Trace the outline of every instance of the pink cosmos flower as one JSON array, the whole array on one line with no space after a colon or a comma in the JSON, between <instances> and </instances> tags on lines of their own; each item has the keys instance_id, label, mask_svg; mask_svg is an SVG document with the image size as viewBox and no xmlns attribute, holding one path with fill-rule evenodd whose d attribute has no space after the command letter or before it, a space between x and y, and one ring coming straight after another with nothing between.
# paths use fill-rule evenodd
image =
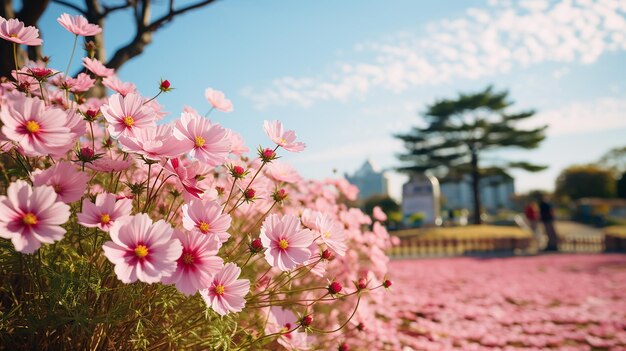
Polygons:
<instances>
[{"instance_id":1,"label":"pink cosmos flower","mask_svg":"<svg viewBox=\"0 0 626 351\"><path fill-rule=\"evenodd\" d=\"M197 184L196 173L192 167L186 167L178 158L174 158L167 161L163 167L169 172L175 175L179 180L185 191L192 196L199 198L203 194L204 190L200 188Z\"/></svg>"},{"instance_id":2,"label":"pink cosmos flower","mask_svg":"<svg viewBox=\"0 0 626 351\"><path fill-rule=\"evenodd\" d=\"M183 112L180 119L176 123L174 134L177 138L185 140L190 155L202 162L210 166L215 166L220 165L226 162L230 149L230 145L226 130L218 124L212 124L209 120L193 114Z\"/></svg>"},{"instance_id":3,"label":"pink cosmos flower","mask_svg":"<svg viewBox=\"0 0 626 351\"><path fill-rule=\"evenodd\" d=\"M316 227L321 234L320 238L327 246L330 251L340 256L344 256L347 249L345 242L346 239L343 226L334 220L326 213L320 213L316 220Z\"/></svg>"},{"instance_id":4,"label":"pink cosmos flower","mask_svg":"<svg viewBox=\"0 0 626 351\"><path fill-rule=\"evenodd\" d=\"M68 133L71 131L65 125L67 121L67 114L62 110L55 108L46 108L43 101L37 98L21 97L15 97L7 107L0 109L0 118L3 124L2 131L5 136L19 145L27 156L44 156L49 154L52 148L65 145L68 139Z\"/></svg>"},{"instance_id":5,"label":"pink cosmos flower","mask_svg":"<svg viewBox=\"0 0 626 351\"><path fill-rule=\"evenodd\" d=\"M206 303L210 307L219 314L223 316L231 312L238 312L242 311L245 305L245 295L249 292L250 286L250 281L246 279L237 279L241 273L241 269L234 263L230 262L224 266L220 272L215 275L212 282L208 288L200 291L201 295Z\"/></svg>"},{"instance_id":6,"label":"pink cosmos flower","mask_svg":"<svg viewBox=\"0 0 626 351\"><path fill-rule=\"evenodd\" d=\"M179 156L187 150L185 142L177 138L173 134L173 128L169 125L160 125L141 129L136 129L132 135L124 134L120 135L119 140L121 146L124 151L137 153L151 160L158 160L164 157L170 158Z\"/></svg>"},{"instance_id":7,"label":"pink cosmos flower","mask_svg":"<svg viewBox=\"0 0 626 351\"><path fill-rule=\"evenodd\" d=\"M84 16L80 15L74 16L64 13L57 20L58 23L62 25L65 29L74 34L78 36L93 36L102 32L102 28L95 24L90 24Z\"/></svg>"},{"instance_id":8,"label":"pink cosmos flower","mask_svg":"<svg viewBox=\"0 0 626 351\"><path fill-rule=\"evenodd\" d=\"M113 138L117 138L123 133L131 134L136 129L144 128L154 126L155 117L151 109L144 106L144 99L138 94L130 93L125 96L118 94L109 97L107 104L101 105L101 111L109 124L108 131Z\"/></svg>"},{"instance_id":9,"label":"pink cosmos flower","mask_svg":"<svg viewBox=\"0 0 626 351\"><path fill-rule=\"evenodd\" d=\"M96 196L95 205L86 199L82 202L82 212L77 214L78 223L86 227L96 227L106 232L110 230L111 226L119 220L131 215L132 207L132 199L123 198L118 200L114 194L106 193L101 193Z\"/></svg>"},{"instance_id":10,"label":"pink cosmos flower","mask_svg":"<svg viewBox=\"0 0 626 351\"><path fill-rule=\"evenodd\" d=\"M49 244L62 239L66 231L61 225L68 221L70 214L70 207L62 202L57 202L57 197L52 186L31 187L26 181L19 180L10 184L7 190L7 196L0 196L0 238L11 239L16 251L30 254L34 252L44 243Z\"/></svg>"},{"instance_id":11,"label":"pink cosmos flower","mask_svg":"<svg viewBox=\"0 0 626 351\"><path fill-rule=\"evenodd\" d=\"M227 232L231 225L231 217L227 214L222 214L222 208L220 204L215 201L208 201L192 200L189 204L182 205L183 220L183 227L190 231L196 231L203 234L210 234L219 238L220 243L224 243L230 236Z\"/></svg>"},{"instance_id":12,"label":"pink cosmos flower","mask_svg":"<svg viewBox=\"0 0 626 351\"><path fill-rule=\"evenodd\" d=\"M129 82L122 82L116 75L111 75L103 79L102 84L106 87L124 96L128 95L128 94L136 92L136 87L133 83Z\"/></svg>"},{"instance_id":13,"label":"pink cosmos flower","mask_svg":"<svg viewBox=\"0 0 626 351\"><path fill-rule=\"evenodd\" d=\"M16 19L6 19L0 16L0 37L16 44L21 44L29 46L38 46L42 44L42 41L39 37L39 33L38 29L32 26L24 26L24 23Z\"/></svg>"},{"instance_id":14,"label":"pink cosmos flower","mask_svg":"<svg viewBox=\"0 0 626 351\"><path fill-rule=\"evenodd\" d=\"M82 59L83 63L83 66L88 70L94 74L100 77L111 77L114 73L114 69L108 68L101 62L94 58L90 58L86 57Z\"/></svg>"},{"instance_id":15,"label":"pink cosmos flower","mask_svg":"<svg viewBox=\"0 0 626 351\"><path fill-rule=\"evenodd\" d=\"M270 310L265 330L266 334L283 333L278 339L278 343L280 344L289 350L305 350L309 349L307 333L295 331L299 324L298 320L294 313L276 306L272 306Z\"/></svg>"},{"instance_id":16,"label":"pink cosmos flower","mask_svg":"<svg viewBox=\"0 0 626 351\"><path fill-rule=\"evenodd\" d=\"M133 161L130 159L125 160L121 159L116 160L107 157L103 157L90 162L85 163L85 167L99 172L106 172L104 173L113 172L118 172L127 169L131 166Z\"/></svg>"},{"instance_id":17,"label":"pink cosmos flower","mask_svg":"<svg viewBox=\"0 0 626 351\"><path fill-rule=\"evenodd\" d=\"M313 233L310 230L301 228L299 218L293 215L286 215L281 218L275 214L270 214L264 221L261 229L260 238L263 244L267 249L265 252L265 258L270 265L278 268L283 271L287 271L306 261L311 255L309 248L314 239Z\"/></svg>"},{"instance_id":18,"label":"pink cosmos flower","mask_svg":"<svg viewBox=\"0 0 626 351\"><path fill-rule=\"evenodd\" d=\"M165 284L175 284L177 289L182 293L186 295L192 295L210 285L212 277L219 273L223 266L223 259L217 256L218 250L221 245L216 237L200 235L196 233L184 233L175 229L173 237L181 242L182 246L182 253L177 262L177 270L169 277L163 278L162 282Z\"/></svg>"},{"instance_id":19,"label":"pink cosmos flower","mask_svg":"<svg viewBox=\"0 0 626 351\"><path fill-rule=\"evenodd\" d=\"M153 223L148 214L142 213L117 222L111 226L109 233L112 240L107 242L103 245L104 254L111 263L115 264L115 272L118 278L125 283L131 283L137 280L148 283L157 283L164 277L170 276L177 269L177 261L182 253L182 246L180 240L172 238L173 230L169 223L162 220Z\"/></svg>"},{"instance_id":20,"label":"pink cosmos flower","mask_svg":"<svg viewBox=\"0 0 626 351\"><path fill-rule=\"evenodd\" d=\"M60 162L55 165L45 170L33 173L32 180L34 186L48 185L52 186L58 197L62 201L69 204L80 199L85 192L89 178L88 174L79 170L72 164L68 162Z\"/></svg>"},{"instance_id":21,"label":"pink cosmos flower","mask_svg":"<svg viewBox=\"0 0 626 351\"><path fill-rule=\"evenodd\" d=\"M74 93L79 93L84 92L88 90L94 86L95 80L91 78L88 74L84 73L79 73L76 78L66 78L66 84L70 91Z\"/></svg>"},{"instance_id":22,"label":"pink cosmos flower","mask_svg":"<svg viewBox=\"0 0 626 351\"><path fill-rule=\"evenodd\" d=\"M288 151L294 152L298 152L303 151L306 145L304 143L296 141L297 136L293 130L283 131L283 127L281 121L264 121L264 129L266 133L270 138L274 142Z\"/></svg>"},{"instance_id":23,"label":"pink cosmos flower","mask_svg":"<svg viewBox=\"0 0 626 351\"><path fill-rule=\"evenodd\" d=\"M241 135L238 133L231 130L228 130L228 138L230 142L231 146L231 148L230 152L235 155L237 156L241 156L246 153L249 152L249 148L245 146L244 141Z\"/></svg>"},{"instance_id":24,"label":"pink cosmos flower","mask_svg":"<svg viewBox=\"0 0 626 351\"><path fill-rule=\"evenodd\" d=\"M376 220L381 221L385 221L387 220L387 216L380 206L375 206L373 210L373 216Z\"/></svg>"},{"instance_id":25,"label":"pink cosmos flower","mask_svg":"<svg viewBox=\"0 0 626 351\"><path fill-rule=\"evenodd\" d=\"M297 171L291 165L277 161L272 161L267 167L267 173L270 177L279 182L292 183L296 183L302 180L302 178Z\"/></svg>"},{"instance_id":26,"label":"pink cosmos flower","mask_svg":"<svg viewBox=\"0 0 626 351\"><path fill-rule=\"evenodd\" d=\"M233 106L232 102L228 99L226 99L224 93L220 91L210 88L205 89L205 97L212 106L214 108L222 112L233 112Z\"/></svg>"}]
</instances>

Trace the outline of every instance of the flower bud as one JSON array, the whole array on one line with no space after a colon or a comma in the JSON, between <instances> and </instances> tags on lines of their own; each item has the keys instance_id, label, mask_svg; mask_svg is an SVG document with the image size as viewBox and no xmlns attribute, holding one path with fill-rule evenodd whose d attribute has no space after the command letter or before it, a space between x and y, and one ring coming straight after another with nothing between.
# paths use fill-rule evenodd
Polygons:
<instances>
[{"instance_id":1,"label":"flower bud","mask_svg":"<svg viewBox=\"0 0 626 351\"><path fill-rule=\"evenodd\" d=\"M313 317L310 315L305 315L300 321L301 325L305 327L307 327L311 325L313 321Z\"/></svg>"},{"instance_id":2,"label":"flower bud","mask_svg":"<svg viewBox=\"0 0 626 351\"><path fill-rule=\"evenodd\" d=\"M248 189L244 191L244 197L246 201L250 201L254 199L256 194L255 190L251 188L248 188Z\"/></svg>"},{"instance_id":3,"label":"flower bud","mask_svg":"<svg viewBox=\"0 0 626 351\"><path fill-rule=\"evenodd\" d=\"M349 347L347 343L343 342L344 343L340 344L337 350L340 351L349 351Z\"/></svg>"},{"instance_id":4,"label":"flower bud","mask_svg":"<svg viewBox=\"0 0 626 351\"><path fill-rule=\"evenodd\" d=\"M92 58L95 56L95 52L97 48L96 44L92 41L88 41L85 45L84 48L90 58Z\"/></svg>"},{"instance_id":5,"label":"flower bud","mask_svg":"<svg viewBox=\"0 0 626 351\"><path fill-rule=\"evenodd\" d=\"M218 195L219 196L223 195L225 191L225 188L220 186L216 186L215 188Z\"/></svg>"},{"instance_id":6,"label":"flower bud","mask_svg":"<svg viewBox=\"0 0 626 351\"><path fill-rule=\"evenodd\" d=\"M240 166L235 166L230 169L230 171L231 175L235 178L238 179L242 179L246 174L246 172L244 168Z\"/></svg>"},{"instance_id":7,"label":"flower bud","mask_svg":"<svg viewBox=\"0 0 626 351\"><path fill-rule=\"evenodd\" d=\"M273 149L267 148L265 149L260 149L258 150L259 156L261 159L263 163L271 162L272 160L276 159L276 153Z\"/></svg>"},{"instance_id":8,"label":"flower bud","mask_svg":"<svg viewBox=\"0 0 626 351\"><path fill-rule=\"evenodd\" d=\"M280 202L284 200L287 196L287 195L286 191L282 188L281 189L277 189L272 195L273 200L277 202Z\"/></svg>"},{"instance_id":9,"label":"flower bud","mask_svg":"<svg viewBox=\"0 0 626 351\"><path fill-rule=\"evenodd\" d=\"M172 90L174 88L171 88L171 83L167 80L161 80L159 87L159 90L162 92L168 92Z\"/></svg>"},{"instance_id":10,"label":"flower bud","mask_svg":"<svg viewBox=\"0 0 626 351\"><path fill-rule=\"evenodd\" d=\"M258 238L253 240L252 240L249 246L251 252L253 253L257 253L261 252L264 248L262 243L260 239Z\"/></svg>"},{"instance_id":11,"label":"flower bud","mask_svg":"<svg viewBox=\"0 0 626 351\"><path fill-rule=\"evenodd\" d=\"M333 256L331 252L327 249L325 249L321 254L321 258L325 260L329 260L333 258Z\"/></svg>"},{"instance_id":12,"label":"flower bud","mask_svg":"<svg viewBox=\"0 0 626 351\"><path fill-rule=\"evenodd\" d=\"M94 110L90 109L86 111L84 115L86 120L92 122L96 120L100 114L100 111L98 110Z\"/></svg>"},{"instance_id":13,"label":"flower bud","mask_svg":"<svg viewBox=\"0 0 626 351\"><path fill-rule=\"evenodd\" d=\"M333 281L328 287L328 292L331 294L338 294L342 289L342 285L339 283L335 281Z\"/></svg>"},{"instance_id":14,"label":"flower bud","mask_svg":"<svg viewBox=\"0 0 626 351\"><path fill-rule=\"evenodd\" d=\"M365 328L364 324L360 322L356 327L357 330L362 332L363 330L364 332Z\"/></svg>"},{"instance_id":15,"label":"flower bud","mask_svg":"<svg viewBox=\"0 0 626 351\"><path fill-rule=\"evenodd\" d=\"M392 281L387 279L388 280L385 280L382 284L384 288L388 288L392 286Z\"/></svg>"},{"instance_id":16,"label":"flower bud","mask_svg":"<svg viewBox=\"0 0 626 351\"><path fill-rule=\"evenodd\" d=\"M367 279L362 277L362 278L359 279L357 283L357 288L360 290L366 289L368 284L368 283Z\"/></svg>"}]
</instances>

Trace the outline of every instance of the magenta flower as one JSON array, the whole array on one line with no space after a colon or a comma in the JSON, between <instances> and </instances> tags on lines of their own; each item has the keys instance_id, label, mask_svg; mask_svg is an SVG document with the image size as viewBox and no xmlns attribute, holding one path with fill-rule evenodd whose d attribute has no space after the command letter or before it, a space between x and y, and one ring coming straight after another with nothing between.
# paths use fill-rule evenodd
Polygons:
<instances>
[{"instance_id":1,"label":"magenta flower","mask_svg":"<svg viewBox=\"0 0 626 351\"><path fill-rule=\"evenodd\" d=\"M133 83L129 82L122 82L116 75L111 75L103 79L102 84L106 87L124 96L128 95L128 94L136 92L136 87Z\"/></svg>"},{"instance_id":2,"label":"magenta flower","mask_svg":"<svg viewBox=\"0 0 626 351\"><path fill-rule=\"evenodd\" d=\"M62 110L55 108L46 108L43 101L37 98L21 97L16 97L4 108L0 109L0 118L3 124L2 133L10 140L16 142L27 156L45 156L52 152L53 148L65 145L67 142L70 129L65 126L67 119L67 114Z\"/></svg>"},{"instance_id":3,"label":"magenta flower","mask_svg":"<svg viewBox=\"0 0 626 351\"><path fill-rule=\"evenodd\" d=\"M210 88L205 89L205 97L212 106L214 108L222 112L233 112L233 106L232 102L228 99L226 99L224 93L220 91Z\"/></svg>"},{"instance_id":4,"label":"magenta flower","mask_svg":"<svg viewBox=\"0 0 626 351\"><path fill-rule=\"evenodd\" d=\"M70 214L70 207L62 202L57 202L57 197L52 186L31 187L26 181L19 180L10 184L7 190L7 196L0 196L0 238L11 239L16 251L30 254L34 252L44 243L49 244L62 239L66 230L60 226L68 221Z\"/></svg>"},{"instance_id":5,"label":"magenta flower","mask_svg":"<svg viewBox=\"0 0 626 351\"><path fill-rule=\"evenodd\" d=\"M146 213L140 213L125 220L116 222L110 229L109 233L112 240L107 242L103 245L104 253L108 260L114 264L117 277L124 283L131 283L137 280L148 283L157 283L164 277L170 276L177 269L177 259L181 256L182 246L179 240L172 238L173 230L169 223L161 220L154 223Z\"/></svg>"},{"instance_id":6,"label":"magenta flower","mask_svg":"<svg viewBox=\"0 0 626 351\"><path fill-rule=\"evenodd\" d=\"M153 160L159 160L164 157L170 158L179 156L187 150L185 142L176 138L173 134L173 128L169 125L160 125L141 129L136 129L132 135L124 134L120 135L119 140L121 147L124 151L136 153L142 155L146 158Z\"/></svg>"},{"instance_id":7,"label":"magenta flower","mask_svg":"<svg viewBox=\"0 0 626 351\"><path fill-rule=\"evenodd\" d=\"M226 162L230 149L230 144L227 132L224 128L216 124L212 124L209 120L194 114L183 112L180 119L176 123L174 134L179 139L185 140L190 155L209 166L215 166L220 165Z\"/></svg>"},{"instance_id":8,"label":"magenta flower","mask_svg":"<svg viewBox=\"0 0 626 351\"><path fill-rule=\"evenodd\" d=\"M215 275L212 282L208 288L200 291L200 293L207 305L211 307L214 311L223 316L229 313L242 311L245 305L245 295L249 292L250 286L250 281L246 279L237 279L241 273L241 269L234 263L230 262L224 266L220 272Z\"/></svg>"},{"instance_id":9,"label":"magenta flower","mask_svg":"<svg viewBox=\"0 0 626 351\"><path fill-rule=\"evenodd\" d=\"M186 295L192 295L210 285L212 277L221 271L223 264L223 259L217 256L218 250L221 245L216 237L200 235L196 233L184 233L175 229L173 238L180 240L182 247L182 253L177 262L177 267L175 272L171 276L163 278L162 282L165 284L175 284L177 289L182 293Z\"/></svg>"},{"instance_id":10,"label":"magenta flower","mask_svg":"<svg viewBox=\"0 0 626 351\"><path fill-rule=\"evenodd\" d=\"M38 46L42 44L42 41L39 37L39 32L37 28L30 26L24 26L24 23L16 19L6 19L0 16L0 37L16 44L21 44L29 46Z\"/></svg>"},{"instance_id":11,"label":"magenta flower","mask_svg":"<svg viewBox=\"0 0 626 351\"><path fill-rule=\"evenodd\" d=\"M80 15L74 16L64 13L57 20L58 23L62 25L65 29L74 34L78 36L93 36L102 32L102 28L95 24L90 24L84 16Z\"/></svg>"},{"instance_id":12,"label":"magenta flower","mask_svg":"<svg viewBox=\"0 0 626 351\"><path fill-rule=\"evenodd\" d=\"M45 170L33 173L32 180L34 186L48 185L52 186L60 200L68 204L78 200L82 197L85 192L89 178L88 174L79 170L72 164L68 162L60 162L55 165Z\"/></svg>"},{"instance_id":13,"label":"magenta flower","mask_svg":"<svg viewBox=\"0 0 626 351\"><path fill-rule=\"evenodd\" d=\"M155 116L152 110L144 106L144 99L138 94L130 93L124 97L120 94L116 94L108 98L108 103L101 106L101 112L109 124L108 131L113 138L117 138L123 133L132 134L135 129L146 128L154 125Z\"/></svg>"},{"instance_id":14,"label":"magenta flower","mask_svg":"<svg viewBox=\"0 0 626 351\"><path fill-rule=\"evenodd\" d=\"M91 78L88 74L84 73L79 73L76 78L67 78L65 82L66 85L69 90L74 93L81 93L86 91L95 85L95 80Z\"/></svg>"},{"instance_id":15,"label":"magenta flower","mask_svg":"<svg viewBox=\"0 0 626 351\"><path fill-rule=\"evenodd\" d=\"M113 172L118 172L129 168L132 164L132 159L122 160L124 159L112 159L107 157L103 157L92 161L85 163L85 167L100 172L106 172L104 173Z\"/></svg>"},{"instance_id":16,"label":"magenta flower","mask_svg":"<svg viewBox=\"0 0 626 351\"><path fill-rule=\"evenodd\" d=\"M266 133L274 143L284 148L285 150L293 152L298 152L303 151L306 145L302 142L297 142L296 139L297 138L296 134L293 130L283 131L283 127L281 121L264 121L264 129Z\"/></svg>"},{"instance_id":17,"label":"magenta flower","mask_svg":"<svg viewBox=\"0 0 626 351\"><path fill-rule=\"evenodd\" d=\"M83 200L82 207L82 212L77 214L78 223L86 227L96 227L104 231L109 231L112 225L116 223L119 220L130 216L132 209L132 200L130 199L124 198L117 200L115 194L106 193L102 193L97 195L94 205L88 199Z\"/></svg>"},{"instance_id":18,"label":"magenta flower","mask_svg":"<svg viewBox=\"0 0 626 351\"><path fill-rule=\"evenodd\" d=\"M114 69L107 68L104 64L95 58L90 58L86 57L82 59L83 63L83 66L88 70L97 76L102 77L108 77L114 75Z\"/></svg>"},{"instance_id":19,"label":"magenta flower","mask_svg":"<svg viewBox=\"0 0 626 351\"><path fill-rule=\"evenodd\" d=\"M189 204L182 205L183 221L183 227L188 230L192 231L196 231L203 234L211 234L219 238L220 243L224 243L230 236L227 232L231 225L231 217L227 214L222 214L222 208L220 204L215 201L205 202L207 201L193 200Z\"/></svg>"},{"instance_id":20,"label":"magenta flower","mask_svg":"<svg viewBox=\"0 0 626 351\"><path fill-rule=\"evenodd\" d=\"M264 221L261 229L260 238L263 244L267 249L265 252L265 258L270 265L278 268L283 271L287 271L306 261L311 255L309 248L314 239L313 233L310 230L301 228L299 218L293 215L286 215L281 218L275 214L271 214Z\"/></svg>"}]
</instances>

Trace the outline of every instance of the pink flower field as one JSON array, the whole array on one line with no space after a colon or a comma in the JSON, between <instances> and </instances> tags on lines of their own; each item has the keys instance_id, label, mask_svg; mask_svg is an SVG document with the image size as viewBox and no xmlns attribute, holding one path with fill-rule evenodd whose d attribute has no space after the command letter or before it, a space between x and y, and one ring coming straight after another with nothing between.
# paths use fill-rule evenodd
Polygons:
<instances>
[{"instance_id":1,"label":"pink flower field","mask_svg":"<svg viewBox=\"0 0 626 351\"><path fill-rule=\"evenodd\" d=\"M626 350L626 255L549 255L547 256L487 259L462 258L418 260L399 260L391 263L391 270L394 281L394 304L402 321L402 341L418 350Z\"/></svg>"}]
</instances>

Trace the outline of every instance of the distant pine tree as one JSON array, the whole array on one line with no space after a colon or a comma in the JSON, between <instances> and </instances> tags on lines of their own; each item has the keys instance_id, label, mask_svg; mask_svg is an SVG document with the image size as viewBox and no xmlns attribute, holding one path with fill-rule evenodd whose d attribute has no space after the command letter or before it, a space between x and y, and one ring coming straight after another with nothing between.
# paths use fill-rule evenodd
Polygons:
<instances>
[{"instance_id":1,"label":"distant pine tree","mask_svg":"<svg viewBox=\"0 0 626 351\"><path fill-rule=\"evenodd\" d=\"M482 91L472 94L461 94L455 99L442 99L427 107L424 117L427 127L415 127L408 133L395 136L403 141L408 153L399 155L399 159L407 164L398 170L410 173L422 172L430 170L438 174L471 174L474 210L474 223L481 223L480 213L481 203L479 187L482 169L487 168L492 172L498 169L502 171L512 168L518 168L533 172L542 170L547 167L525 162L510 162L487 165L481 164L481 154L497 148L516 147L526 149L536 148L545 138L546 126L527 129L516 128L515 124L534 115L536 111L527 111L516 113L509 113L505 110L514 103L508 100L508 91L495 92L491 86Z\"/></svg>"}]
</instances>

